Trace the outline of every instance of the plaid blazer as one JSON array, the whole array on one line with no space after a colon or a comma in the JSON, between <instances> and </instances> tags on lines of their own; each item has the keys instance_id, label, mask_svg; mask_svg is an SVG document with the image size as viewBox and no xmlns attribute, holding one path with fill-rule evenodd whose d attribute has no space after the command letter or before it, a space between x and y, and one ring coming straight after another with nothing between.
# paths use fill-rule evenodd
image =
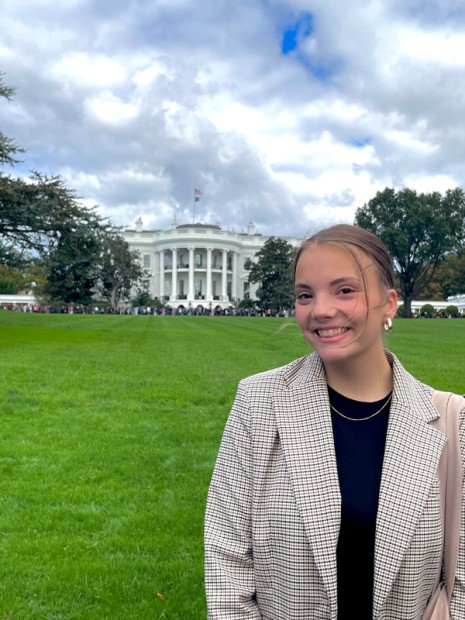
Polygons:
<instances>
[{"instance_id":1,"label":"plaid blazer","mask_svg":"<svg viewBox=\"0 0 465 620\"><path fill-rule=\"evenodd\" d=\"M340 494L325 373L320 357L314 353L280 368L250 377L240 382L233 408L225 429L208 496L205 524L205 578L209 619L318 620L337 620L336 549L340 523ZM442 541L439 482L436 475L439 458L448 439L428 423L439 416L431 401L433 390L410 375L393 355L387 352L393 371L394 385L386 443L377 519L375 551L373 618L381 620L420 620L441 569ZM453 620L465 620L465 520L462 516L462 534L457 573L451 604ZM460 425L462 450L465 455L465 414L463 410Z\"/></svg>"}]
</instances>

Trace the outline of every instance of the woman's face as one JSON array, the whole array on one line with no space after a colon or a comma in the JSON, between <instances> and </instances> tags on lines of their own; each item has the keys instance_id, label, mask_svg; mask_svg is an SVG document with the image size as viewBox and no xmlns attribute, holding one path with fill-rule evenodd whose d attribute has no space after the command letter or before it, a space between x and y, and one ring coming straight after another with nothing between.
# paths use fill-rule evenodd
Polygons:
<instances>
[{"instance_id":1,"label":"woman's face","mask_svg":"<svg viewBox=\"0 0 465 620\"><path fill-rule=\"evenodd\" d=\"M328 244L311 244L302 252L296 267L295 285L297 322L310 346L319 353L324 363L339 362L359 358L370 359L370 355L377 356L382 346L381 328L387 317L394 317L397 307L397 296L394 290L382 286L377 268L368 255L354 249L360 264L360 268L350 252L340 246Z\"/></svg>"}]
</instances>

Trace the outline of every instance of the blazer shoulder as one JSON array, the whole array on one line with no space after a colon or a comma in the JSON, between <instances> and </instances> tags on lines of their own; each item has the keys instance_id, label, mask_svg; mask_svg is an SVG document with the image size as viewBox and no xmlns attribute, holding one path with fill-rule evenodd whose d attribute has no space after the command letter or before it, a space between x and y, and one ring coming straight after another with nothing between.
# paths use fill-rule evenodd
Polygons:
<instances>
[{"instance_id":1,"label":"blazer shoulder","mask_svg":"<svg viewBox=\"0 0 465 620\"><path fill-rule=\"evenodd\" d=\"M249 390L278 387L293 387L297 384L311 380L311 377L324 375L323 367L319 357L315 352L297 359L283 366L252 375L241 380L239 385L243 389Z\"/></svg>"}]
</instances>

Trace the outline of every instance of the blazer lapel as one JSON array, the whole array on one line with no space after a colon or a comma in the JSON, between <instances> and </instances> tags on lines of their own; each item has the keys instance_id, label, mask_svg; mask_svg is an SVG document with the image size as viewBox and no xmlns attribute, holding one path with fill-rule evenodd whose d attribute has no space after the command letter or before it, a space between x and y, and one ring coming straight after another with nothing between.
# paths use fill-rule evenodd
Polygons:
<instances>
[{"instance_id":1,"label":"blazer lapel","mask_svg":"<svg viewBox=\"0 0 465 620\"><path fill-rule=\"evenodd\" d=\"M394 358L394 389L387 435L378 509L376 533L374 602L373 615L377 618L391 589L416 528L436 474L439 460L447 440L444 435L427 423L438 417L438 413L431 403L431 394L419 390L418 385Z\"/></svg>"},{"instance_id":2,"label":"blazer lapel","mask_svg":"<svg viewBox=\"0 0 465 620\"><path fill-rule=\"evenodd\" d=\"M341 502L328 396L324 370L319 357L309 356L297 376L287 379L284 389L273 395L277 426L297 505L300 511L315 561L327 591L332 611L332 617L336 617L337 601L337 577L336 550L340 524L340 506Z\"/></svg>"}]
</instances>

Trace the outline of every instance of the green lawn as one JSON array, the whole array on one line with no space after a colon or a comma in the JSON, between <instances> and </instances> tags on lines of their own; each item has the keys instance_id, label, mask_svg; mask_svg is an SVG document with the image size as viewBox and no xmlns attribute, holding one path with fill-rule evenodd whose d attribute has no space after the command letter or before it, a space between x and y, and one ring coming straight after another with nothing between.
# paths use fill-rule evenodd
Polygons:
<instances>
[{"instance_id":1,"label":"green lawn","mask_svg":"<svg viewBox=\"0 0 465 620\"><path fill-rule=\"evenodd\" d=\"M203 589L202 530L206 494L223 427L240 377L286 363L308 351L294 321L270 318L93 316L36 315L4 312L0 312L0 391L1 413L0 474L0 619L29 620L43 619L138 620L157 618L192 620L206 618ZM386 342L414 375L438 387L465 393L465 379L461 343L465 342L465 320L397 320Z\"/></svg>"}]
</instances>

